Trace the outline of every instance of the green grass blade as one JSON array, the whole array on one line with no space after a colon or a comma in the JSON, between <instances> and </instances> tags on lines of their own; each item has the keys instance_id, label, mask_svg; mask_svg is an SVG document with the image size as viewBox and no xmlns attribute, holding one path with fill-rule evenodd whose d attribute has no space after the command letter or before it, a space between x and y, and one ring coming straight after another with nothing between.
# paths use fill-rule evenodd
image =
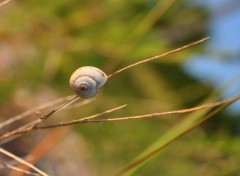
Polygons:
<instances>
[{"instance_id":1,"label":"green grass blade","mask_svg":"<svg viewBox=\"0 0 240 176\"><path fill-rule=\"evenodd\" d=\"M138 170L138 169L160 153L160 151L179 138L208 119L212 117L217 113L221 111L226 108L229 104L230 104L237 100L233 100L231 103L225 104L211 111L208 109L197 111L193 113L188 116L182 121L173 127L162 136L154 143L148 148L144 151L132 162L124 168L118 173L115 175L121 176L119 175L129 176L131 175Z\"/></svg>"}]
</instances>

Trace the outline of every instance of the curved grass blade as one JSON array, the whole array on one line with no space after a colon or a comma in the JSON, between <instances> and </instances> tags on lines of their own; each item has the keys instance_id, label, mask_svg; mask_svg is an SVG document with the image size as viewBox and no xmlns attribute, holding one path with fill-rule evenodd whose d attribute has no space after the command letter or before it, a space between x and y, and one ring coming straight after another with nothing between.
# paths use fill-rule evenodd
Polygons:
<instances>
[{"instance_id":1,"label":"curved grass blade","mask_svg":"<svg viewBox=\"0 0 240 176\"><path fill-rule=\"evenodd\" d=\"M186 117L182 122L173 127L162 136L154 143L148 148L144 151L133 161L119 172L115 175L120 176L129 176L136 172L139 168L155 157L166 147L175 141L182 136L190 131L194 128L198 126L202 123L208 119L212 117L217 113L221 111L236 100L233 100L232 102L221 106L211 111L211 110L207 109L195 112Z\"/></svg>"}]
</instances>

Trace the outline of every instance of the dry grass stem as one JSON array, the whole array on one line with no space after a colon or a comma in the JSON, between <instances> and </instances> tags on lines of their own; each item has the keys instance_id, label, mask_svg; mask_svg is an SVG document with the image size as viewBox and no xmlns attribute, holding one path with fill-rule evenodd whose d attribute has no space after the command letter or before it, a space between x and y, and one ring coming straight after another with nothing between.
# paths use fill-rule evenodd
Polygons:
<instances>
[{"instance_id":1,"label":"dry grass stem","mask_svg":"<svg viewBox=\"0 0 240 176\"><path fill-rule=\"evenodd\" d=\"M12 117L7 120L0 123L0 129L17 121L23 119L28 116L35 113L36 112L44 109L50 107L54 106L64 101L68 101L72 99L73 97L73 95L69 96L68 96L54 100L55 101L48 102L39 106L36 107L30 110L23 112L23 113L16 116Z\"/></svg>"},{"instance_id":2,"label":"dry grass stem","mask_svg":"<svg viewBox=\"0 0 240 176\"><path fill-rule=\"evenodd\" d=\"M33 130L34 129L41 129L37 126L45 120L47 119L40 119L42 118L38 119L24 126L12 131L6 133L0 136L0 141L1 141L10 137L17 135L24 134ZM104 112L97 114L81 119L71 121L70 120L71 124L80 123L77 121L84 121L101 116L107 114L111 113L122 108L126 106L127 105L125 105L112 109L108 110ZM67 125L63 125L61 126L65 126Z\"/></svg>"},{"instance_id":3,"label":"dry grass stem","mask_svg":"<svg viewBox=\"0 0 240 176\"><path fill-rule=\"evenodd\" d=\"M12 169L12 170L20 172L26 174L26 175L39 176L39 174L24 170L9 164L2 163L2 166L6 168Z\"/></svg>"},{"instance_id":4,"label":"dry grass stem","mask_svg":"<svg viewBox=\"0 0 240 176\"><path fill-rule=\"evenodd\" d=\"M43 176L48 176L47 174L42 171L26 161L7 151L1 148L0 149L0 153L2 153L15 160L18 161L18 162L28 166L29 167L38 173Z\"/></svg>"},{"instance_id":5,"label":"dry grass stem","mask_svg":"<svg viewBox=\"0 0 240 176\"><path fill-rule=\"evenodd\" d=\"M71 126L67 126L69 127L60 128L52 130L38 140L38 143L28 152L28 156L25 157L31 159L31 164L35 165L35 163L39 162L43 157L47 155L50 150L57 144L59 140L71 130ZM28 168L26 165L18 164L17 167L22 169L26 171L27 171L31 168ZM17 173L13 170L9 175L11 176L15 176L16 174ZM18 176L22 176L24 175L18 174Z\"/></svg>"},{"instance_id":6,"label":"dry grass stem","mask_svg":"<svg viewBox=\"0 0 240 176\"><path fill-rule=\"evenodd\" d=\"M77 103L73 104L71 104L71 105L64 108L64 109L68 110L71 109L75 109L83 106L96 100L96 98L92 98L90 99L86 99Z\"/></svg>"},{"instance_id":7,"label":"dry grass stem","mask_svg":"<svg viewBox=\"0 0 240 176\"><path fill-rule=\"evenodd\" d=\"M240 99L240 96L236 96L236 97L231 98L223 100L224 101L214 102L216 103L211 103L204 105L191 108L179 110L169 111L156 113L140 115L124 117L116 118L103 119L97 120L89 120L84 123L88 123L105 122L116 121L131 120L147 118L152 118L166 115L183 114L192 112L208 108L212 108L215 107L232 102Z\"/></svg>"},{"instance_id":8,"label":"dry grass stem","mask_svg":"<svg viewBox=\"0 0 240 176\"><path fill-rule=\"evenodd\" d=\"M0 7L10 2L12 0L6 0L2 2L0 2Z\"/></svg>"},{"instance_id":9,"label":"dry grass stem","mask_svg":"<svg viewBox=\"0 0 240 176\"><path fill-rule=\"evenodd\" d=\"M51 111L48 113L44 115L42 115L39 117L43 120L46 120L52 115L55 113L56 113L62 110L71 104L79 99L79 97L78 96L74 96L73 98L67 101L59 106L55 108Z\"/></svg>"},{"instance_id":10,"label":"dry grass stem","mask_svg":"<svg viewBox=\"0 0 240 176\"><path fill-rule=\"evenodd\" d=\"M33 128L41 123L45 121L52 115L61 110L62 110L80 98L76 96L72 97L71 95L71 99L68 100L64 103L59 106L48 113L44 115L38 114L40 117L40 118L33 121L27 124L9 132L5 133L1 135L0 134L0 139L1 143L5 143L6 142L2 140L4 140L9 141L6 139L11 137L13 139L9 139L11 140L14 139L20 135L21 135L28 132L32 131ZM83 105L92 101L95 98L88 100L84 100L85 103L80 104Z\"/></svg>"},{"instance_id":11,"label":"dry grass stem","mask_svg":"<svg viewBox=\"0 0 240 176\"><path fill-rule=\"evenodd\" d=\"M0 137L0 141L5 140L8 138L15 136L16 137L23 134L31 131L34 129L40 129L40 124L46 120L55 113L60 111L67 107L72 103L79 99L76 95L75 96L71 98L48 113L44 115L38 114L40 117L32 122L21 127L1 135ZM176 112L170 111L172 112L158 113L143 115L126 117L110 119L96 120L91 120L91 118L95 118L102 115L106 114L109 112L104 112L90 117L83 119L74 120L69 122L62 122L58 124L54 125L55 126L53 127L70 125L78 123L103 122L110 121L131 120L131 119L146 118L164 115L182 113L187 113L185 112ZM108 74L108 79L126 70L138 65L157 59L177 52L193 46L201 43L209 39L209 37L207 37L202 39L184 46L170 51L157 56L152 57L130 65L123 68L109 75ZM7 122L3 122L3 124L0 124L0 127L7 124L14 122L14 120L11 120L6 123ZM29 114L29 112L19 117L15 117L15 121L22 118L28 114ZM41 127L43 128L47 128L46 125L45 127ZM32 110L31 113L33 112Z\"/></svg>"},{"instance_id":12,"label":"dry grass stem","mask_svg":"<svg viewBox=\"0 0 240 176\"><path fill-rule=\"evenodd\" d=\"M0 141L1 141L14 136L17 137L18 135L26 133L31 131L34 126L42 122L43 120L39 118L39 119L36 120L27 124L16 129L5 133L0 136ZM13 139L15 139L14 137Z\"/></svg>"},{"instance_id":13,"label":"dry grass stem","mask_svg":"<svg viewBox=\"0 0 240 176\"><path fill-rule=\"evenodd\" d=\"M108 61L111 63L106 64L107 69L116 67L122 60L120 59L125 57L126 57L127 53L129 53L141 40L151 29L156 22L173 6L176 1L177 0L162 0L155 4L155 7L150 10L142 19L139 23L135 25L133 31L123 39L123 40L117 47L111 55L110 58L114 58L117 56L119 59L115 59L113 63L112 61ZM128 45L128 48L123 46Z\"/></svg>"},{"instance_id":14,"label":"dry grass stem","mask_svg":"<svg viewBox=\"0 0 240 176\"><path fill-rule=\"evenodd\" d=\"M52 128L70 125L74 124L89 123L100 123L105 122L118 121L131 120L147 118L152 118L166 115L183 114L192 112L208 108L211 108L223 105L229 103L233 102L240 99L240 96L236 96L231 98L230 98L220 101L204 105L191 108L178 110L162 112L156 113L148 114L133 116L124 117L116 118L103 119L95 120L91 120L91 117L95 118L100 116L92 116L85 118L67 122L63 122L51 125L41 126L36 126L35 129L39 129ZM101 115L104 115L102 112Z\"/></svg>"},{"instance_id":15,"label":"dry grass stem","mask_svg":"<svg viewBox=\"0 0 240 176\"><path fill-rule=\"evenodd\" d=\"M16 129L9 132L5 133L0 136L0 141L1 141L10 137L22 134L32 131L33 128L44 121L45 121L52 115L57 112L58 112L68 106L72 103L78 99L80 98L76 96L74 96L74 97L62 104L48 113L44 115L38 114L40 117L40 118L33 121L27 124Z\"/></svg>"},{"instance_id":16,"label":"dry grass stem","mask_svg":"<svg viewBox=\"0 0 240 176\"><path fill-rule=\"evenodd\" d=\"M120 73L126 70L139 65L147 62L161 58L166 56L183 50L193 46L196 45L197 45L209 39L209 37L206 37L202 39L192 43L186 45L176 49L170 51L153 57L140 61L125 67L112 73L109 76L108 74L108 79L114 76L115 75Z\"/></svg>"},{"instance_id":17,"label":"dry grass stem","mask_svg":"<svg viewBox=\"0 0 240 176\"><path fill-rule=\"evenodd\" d=\"M34 129L38 129L51 128L63 126L66 126L76 124L83 123L89 121L91 119L99 117L113 112L121 109L127 106L128 105L124 105L117 107L97 114L83 118L70 121L66 122L61 122L56 124L43 126L35 126Z\"/></svg>"},{"instance_id":18,"label":"dry grass stem","mask_svg":"<svg viewBox=\"0 0 240 176\"><path fill-rule=\"evenodd\" d=\"M166 143L165 144L158 147L142 157L141 157L135 161L131 163L117 173L116 176L120 176L124 175L130 170L138 166L139 165L152 157L158 152L162 149L175 141L181 137L186 134L190 131L204 122L212 117L220 111L227 107L227 106L235 101L236 100L234 100L227 103L227 102L222 106L217 108L210 112L205 115L204 116L202 119L197 122L190 128L183 132L178 134L176 137L171 140L170 140Z\"/></svg>"}]
</instances>

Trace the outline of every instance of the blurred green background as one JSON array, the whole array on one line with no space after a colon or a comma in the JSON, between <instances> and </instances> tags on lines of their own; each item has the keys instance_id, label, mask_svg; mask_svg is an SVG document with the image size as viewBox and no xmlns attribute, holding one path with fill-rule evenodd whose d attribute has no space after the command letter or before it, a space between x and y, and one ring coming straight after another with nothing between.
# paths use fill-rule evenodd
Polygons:
<instances>
[{"instance_id":1,"label":"blurred green background","mask_svg":"<svg viewBox=\"0 0 240 176\"><path fill-rule=\"evenodd\" d=\"M213 13L207 4L193 2L185 0L178 1L170 0L137 0L127 1L123 0L85 1L78 0L38 1L26 1L16 0L0 7L0 115L2 121L41 104L72 94L68 81L73 71L79 67L87 65L95 66L103 70L108 74L130 64L165 52L210 35ZM107 117L118 117L166 111L196 106L218 88L209 83L198 79L184 70L183 66L192 56L204 54L210 56L209 44L205 43L164 58L140 65L124 72L110 79L98 95L97 100L80 108L67 110L54 116L54 122L70 120L91 115L124 104L128 104L127 108ZM61 137L50 150L45 153L37 163L40 168L51 175L112 175L121 169L166 131L180 121L185 116L170 116L172 117L97 124L89 124L77 125ZM239 165L240 161L239 114L228 111L223 111L211 120L205 123L183 137L162 151L161 155L144 166L136 175L158 175L175 176L190 175L197 176L228 175L237 176L240 172ZM49 134L50 130L33 132L2 145L19 156L26 156L34 148ZM26 120L14 126L18 126L27 122ZM225 61L229 55L223 53Z\"/></svg>"}]
</instances>

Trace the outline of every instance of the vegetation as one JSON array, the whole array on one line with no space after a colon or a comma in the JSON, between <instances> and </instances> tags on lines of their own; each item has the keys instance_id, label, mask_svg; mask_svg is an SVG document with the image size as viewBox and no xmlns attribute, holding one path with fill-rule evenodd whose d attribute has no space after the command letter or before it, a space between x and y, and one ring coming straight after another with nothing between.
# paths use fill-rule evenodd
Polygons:
<instances>
[{"instance_id":1,"label":"vegetation","mask_svg":"<svg viewBox=\"0 0 240 176\"><path fill-rule=\"evenodd\" d=\"M170 55L133 67L114 76L110 79L94 100L87 101L79 100L62 111L52 115L43 125L49 125L93 115L126 104L125 108L110 114L105 114L99 119L125 117L162 112L173 111L206 105L200 112L195 109L187 114L178 113L174 115L123 121L84 123L77 124L65 127L32 131L14 138L10 136L1 140L1 147L38 167L44 172L50 175L124 175L162 175L171 176L194 175L235 175L239 173L240 152L239 148L240 140L237 132L239 120L223 110L230 104L239 99L238 97L222 102L220 98L221 93L232 85L215 90L209 85L202 83L188 75L181 69L181 65L192 55L205 52L205 42ZM179 1L170 0L132 1L98 1L60 0L55 2L49 1L23 1L17 0L0 6L0 72L1 76L0 97L0 107L1 125L7 120L26 111L32 111L26 118L0 129L1 136L39 118L39 116L49 112L66 100L68 95L73 93L69 87L69 78L73 71L79 67L87 65L91 65L102 69L109 75L115 71L142 60L167 52L208 36L208 21L209 13L206 8L185 0ZM16 169L9 166L15 166L33 174L33 170L17 164L16 160L11 160L2 153L0 157L1 165L1 173L8 175L17 175ZM33 109L42 104L46 107ZM57 103L52 101L61 98Z\"/></svg>"}]
</instances>

